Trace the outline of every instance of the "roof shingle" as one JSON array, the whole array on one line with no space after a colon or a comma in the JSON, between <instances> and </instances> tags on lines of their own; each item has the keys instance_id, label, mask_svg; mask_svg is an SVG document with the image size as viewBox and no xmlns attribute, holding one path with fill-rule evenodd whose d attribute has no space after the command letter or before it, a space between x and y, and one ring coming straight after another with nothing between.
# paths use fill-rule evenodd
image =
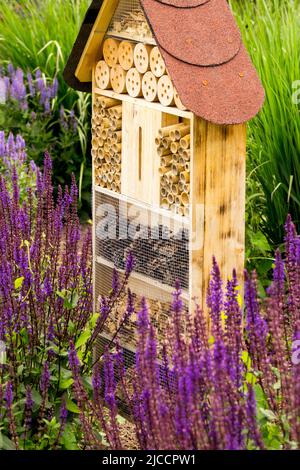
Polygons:
<instances>
[{"instance_id":1,"label":"roof shingle","mask_svg":"<svg viewBox=\"0 0 300 470\"><path fill-rule=\"evenodd\" d=\"M197 115L216 124L237 124L247 121L257 114L264 101L264 91L256 71L242 42L240 32L228 6L226 0L140 0L143 8L163 57L166 63L167 69L183 104ZM65 69L64 76L65 80L74 88L86 91L90 90L90 84L80 82L75 76L75 71L103 0L94 0L87 14Z\"/></svg>"}]
</instances>

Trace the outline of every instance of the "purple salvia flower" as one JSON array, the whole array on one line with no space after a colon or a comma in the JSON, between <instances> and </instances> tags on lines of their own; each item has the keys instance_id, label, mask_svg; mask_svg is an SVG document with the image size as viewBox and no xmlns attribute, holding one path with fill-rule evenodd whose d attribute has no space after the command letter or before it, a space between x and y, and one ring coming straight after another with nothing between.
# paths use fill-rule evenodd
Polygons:
<instances>
[{"instance_id":1,"label":"purple salvia flower","mask_svg":"<svg viewBox=\"0 0 300 470\"><path fill-rule=\"evenodd\" d=\"M44 365L43 370L41 375L40 384L40 388L43 395L44 397L48 392L48 391L50 383L50 372L48 362L46 361Z\"/></svg>"}]
</instances>

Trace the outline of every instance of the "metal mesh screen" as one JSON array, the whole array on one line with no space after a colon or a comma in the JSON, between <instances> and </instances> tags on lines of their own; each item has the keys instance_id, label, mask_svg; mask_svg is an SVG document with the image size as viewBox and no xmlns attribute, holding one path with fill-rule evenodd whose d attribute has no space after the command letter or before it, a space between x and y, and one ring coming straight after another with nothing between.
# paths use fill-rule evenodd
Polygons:
<instances>
[{"instance_id":1,"label":"metal mesh screen","mask_svg":"<svg viewBox=\"0 0 300 470\"><path fill-rule=\"evenodd\" d=\"M95 299L102 295L107 295L111 289L114 266L122 273L125 267L126 254L131 250L135 258L135 267L129 281L129 286L134 295L135 304L139 307L142 297L147 298L151 319L158 333L158 339L166 338L170 312L170 305L176 279L180 281L183 291L183 298L188 304L189 262L189 236L187 227L173 217L162 216L160 211L156 212L144 205L139 205L120 196L114 196L98 187L95 198ZM126 297L119 299L105 326L105 333L112 338L122 322L126 306ZM136 347L136 314L133 314L129 321L122 326L119 337L122 343Z\"/></svg>"},{"instance_id":2,"label":"metal mesh screen","mask_svg":"<svg viewBox=\"0 0 300 470\"><path fill-rule=\"evenodd\" d=\"M116 10L108 30L108 34L138 41L151 43L155 44L150 28L144 14L139 0L120 0L119 4Z\"/></svg>"},{"instance_id":3,"label":"metal mesh screen","mask_svg":"<svg viewBox=\"0 0 300 470\"><path fill-rule=\"evenodd\" d=\"M96 256L109 260L119 269L124 269L127 254L130 250L135 256L135 271L143 276L144 281L150 280L159 287L169 286L173 288L177 279L179 280L182 288L187 290L189 283L189 231L182 218L168 217L160 212L140 204L106 194L99 191L95 196L96 228Z\"/></svg>"}]
</instances>

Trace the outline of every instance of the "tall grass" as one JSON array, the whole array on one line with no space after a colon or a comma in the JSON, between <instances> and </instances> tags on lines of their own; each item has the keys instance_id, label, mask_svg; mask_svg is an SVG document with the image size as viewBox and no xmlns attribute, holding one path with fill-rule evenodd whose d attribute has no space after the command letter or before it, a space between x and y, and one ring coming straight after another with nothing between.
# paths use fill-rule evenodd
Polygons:
<instances>
[{"instance_id":1,"label":"tall grass","mask_svg":"<svg viewBox=\"0 0 300 470\"><path fill-rule=\"evenodd\" d=\"M300 106L293 103L292 97L294 92L293 83L300 79L300 11L299 0L261 0L241 2L237 0L231 0L232 7L240 25L247 48L258 71L266 91L266 101L264 107L257 117L249 123L248 150L249 175L252 171L249 181L249 210L260 213L259 220L260 227L272 243L279 244L283 233L282 227L288 212L292 214L294 220L299 229L300 216Z\"/></svg>"},{"instance_id":2,"label":"tall grass","mask_svg":"<svg viewBox=\"0 0 300 470\"><path fill-rule=\"evenodd\" d=\"M1 62L11 62L16 66L33 71L38 67L49 77L57 76L60 83L61 97L64 97L66 107L70 107L76 97L63 81L62 75L67 59L80 28L83 17L90 3L90 0L24 0L20 2L12 0L0 0L0 54Z\"/></svg>"},{"instance_id":3,"label":"tall grass","mask_svg":"<svg viewBox=\"0 0 300 470\"><path fill-rule=\"evenodd\" d=\"M90 96L69 88L62 77L62 73L85 14L91 0L24 0L20 1L10 0L0 0L0 65L12 64L23 69L25 73L29 70L33 72L38 68L49 78L57 77L59 84L57 110L62 105L67 109L73 109L79 118L78 127L80 146L76 155L65 155L68 160L68 173L62 168L56 168L56 160L54 160L54 174L60 173L59 182L63 184L69 184L71 171L76 174L79 187L80 203L81 210L85 217L90 205L90 189L91 177L90 160L88 156Z\"/></svg>"}]
</instances>

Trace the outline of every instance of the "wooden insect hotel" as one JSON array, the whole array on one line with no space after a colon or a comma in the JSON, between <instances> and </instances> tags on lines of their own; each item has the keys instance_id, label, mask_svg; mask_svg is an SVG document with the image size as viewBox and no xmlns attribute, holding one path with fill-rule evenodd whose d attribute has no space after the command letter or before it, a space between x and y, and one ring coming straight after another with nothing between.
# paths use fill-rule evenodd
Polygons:
<instances>
[{"instance_id":1,"label":"wooden insect hotel","mask_svg":"<svg viewBox=\"0 0 300 470\"><path fill-rule=\"evenodd\" d=\"M240 32L225 0L94 0L88 11L64 72L65 80L75 89L92 92L92 136L95 299L110 292L114 265L121 273L125 268L126 255L131 250L135 258L135 267L128 283L136 299L147 297L153 321L163 337L168 324L169 304L176 279L180 281L184 301L191 309L194 296L204 306L213 254L217 258L223 277L230 277L234 266L241 276L244 264L245 161L246 153L246 122L258 112L264 100L264 92L256 72L243 45ZM132 317L122 330L123 342L134 349L134 334L136 318ZM116 327L124 310L118 306L105 334L109 336Z\"/></svg>"}]
</instances>

